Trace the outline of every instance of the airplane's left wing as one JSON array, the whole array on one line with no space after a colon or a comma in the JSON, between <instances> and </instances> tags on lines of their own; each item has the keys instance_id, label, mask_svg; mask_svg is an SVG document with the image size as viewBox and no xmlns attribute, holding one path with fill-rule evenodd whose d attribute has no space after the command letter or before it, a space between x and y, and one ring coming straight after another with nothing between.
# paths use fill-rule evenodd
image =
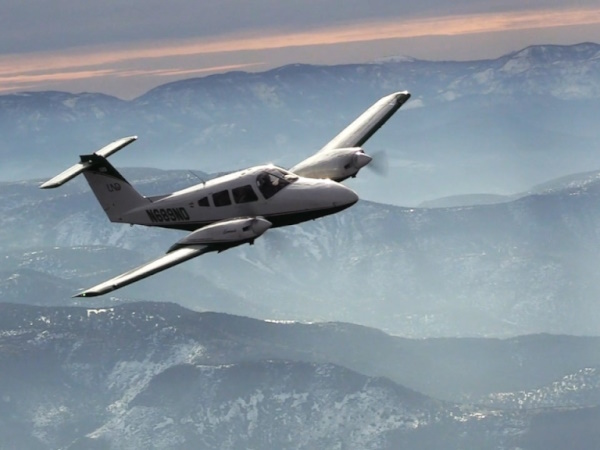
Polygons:
<instances>
[{"instance_id":1,"label":"airplane's left wing","mask_svg":"<svg viewBox=\"0 0 600 450\"><path fill-rule=\"evenodd\" d=\"M253 243L255 239L263 234L273 224L262 217L244 217L217 222L198 229L185 237L172 246L166 254L160 257L75 295L75 297L90 297L102 295L133 283L208 252L221 251L246 243Z\"/></svg>"},{"instance_id":2,"label":"airplane's left wing","mask_svg":"<svg viewBox=\"0 0 600 450\"><path fill-rule=\"evenodd\" d=\"M328 178L337 181L341 181L347 178L356 176L359 170L371 162L372 158L365 154L361 146L391 118L394 114L411 96L408 90L391 94L381 98L350 124L315 154L291 168L290 171L300 176L312 178Z\"/></svg>"},{"instance_id":3,"label":"airplane's left wing","mask_svg":"<svg viewBox=\"0 0 600 450\"><path fill-rule=\"evenodd\" d=\"M322 148L318 153L322 153L333 149L359 147L363 145L373 134L378 131L411 96L408 90L391 94L384 97L377 101Z\"/></svg>"}]
</instances>

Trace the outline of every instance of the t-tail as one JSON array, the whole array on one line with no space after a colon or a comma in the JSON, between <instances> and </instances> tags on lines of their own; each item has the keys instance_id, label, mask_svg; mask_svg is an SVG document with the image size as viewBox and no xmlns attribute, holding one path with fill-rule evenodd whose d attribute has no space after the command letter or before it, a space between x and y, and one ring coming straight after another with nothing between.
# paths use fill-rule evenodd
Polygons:
<instances>
[{"instance_id":1,"label":"t-tail","mask_svg":"<svg viewBox=\"0 0 600 450\"><path fill-rule=\"evenodd\" d=\"M108 162L107 157L136 140L137 136L131 136L114 141L101 149L89 155L81 155L78 163L41 185L43 189L58 187L80 174L83 174L103 209L112 222L130 222L123 216L128 212L150 203L149 199L139 194L123 176Z\"/></svg>"}]
</instances>

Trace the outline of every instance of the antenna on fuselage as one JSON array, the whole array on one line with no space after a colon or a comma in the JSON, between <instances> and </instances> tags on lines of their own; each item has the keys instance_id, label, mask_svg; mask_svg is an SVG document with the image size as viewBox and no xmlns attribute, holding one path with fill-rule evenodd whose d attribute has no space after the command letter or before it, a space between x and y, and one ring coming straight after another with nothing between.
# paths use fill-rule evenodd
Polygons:
<instances>
[{"instance_id":1,"label":"antenna on fuselage","mask_svg":"<svg viewBox=\"0 0 600 450\"><path fill-rule=\"evenodd\" d=\"M206 181L198 175L192 171L190 170L188 170L189 173L197 178L201 181L203 185L207 182Z\"/></svg>"}]
</instances>

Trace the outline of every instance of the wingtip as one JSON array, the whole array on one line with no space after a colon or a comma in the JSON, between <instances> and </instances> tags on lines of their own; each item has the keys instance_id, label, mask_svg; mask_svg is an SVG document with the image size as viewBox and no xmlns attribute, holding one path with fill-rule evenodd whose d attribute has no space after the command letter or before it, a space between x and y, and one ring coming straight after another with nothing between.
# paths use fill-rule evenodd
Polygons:
<instances>
[{"instance_id":1,"label":"wingtip","mask_svg":"<svg viewBox=\"0 0 600 450\"><path fill-rule=\"evenodd\" d=\"M398 106L401 106L411 98L411 95L409 91L405 90L406 91L395 92L397 93L392 94Z\"/></svg>"},{"instance_id":2,"label":"wingtip","mask_svg":"<svg viewBox=\"0 0 600 450\"><path fill-rule=\"evenodd\" d=\"M84 298L93 297L101 295L101 294L91 291L84 291L72 296L72 298Z\"/></svg>"},{"instance_id":3,"label":"wingtip","mask_svg":"<svg viewBox=\"0 0 600 450\"><path fill-rule=\"evenodd\" d=\"M397 106L401 106L410 99L411 95L409 91L405 90L406 91L398 91L390 94L386 96L381 99L382 102L388 102Z\"/></svg>"},{"instance_id":4,"label":"wingtip","mask_svg":"<svg viewBox=\"0 0 600 450\"><path fill-rule=\"evenodd\" d=\"M56 188L64 184L63 180L59 179L59 176L55 177L51 179L42 183L39 187L41 189L51 189Z\"/></svg>"}]
</instances>

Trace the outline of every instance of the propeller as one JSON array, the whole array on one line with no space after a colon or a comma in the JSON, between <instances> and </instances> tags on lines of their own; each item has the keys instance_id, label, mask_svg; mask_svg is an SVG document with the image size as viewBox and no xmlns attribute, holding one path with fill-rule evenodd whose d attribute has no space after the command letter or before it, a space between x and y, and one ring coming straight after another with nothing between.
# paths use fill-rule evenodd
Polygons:
<instances>
[{"instance_id":1,"label":"propeller","mask_svg":"<svg viewBox=\"0 0 600 450\"><path fill-rule=\"evenodd\" d=\"M385 150L380 150L373 153L371 157L372 159L371 163L366 166L368 168L374 173L380 176L387 176L389 172L389 161L387 153Z\"/></svg>"}]
</instances>

